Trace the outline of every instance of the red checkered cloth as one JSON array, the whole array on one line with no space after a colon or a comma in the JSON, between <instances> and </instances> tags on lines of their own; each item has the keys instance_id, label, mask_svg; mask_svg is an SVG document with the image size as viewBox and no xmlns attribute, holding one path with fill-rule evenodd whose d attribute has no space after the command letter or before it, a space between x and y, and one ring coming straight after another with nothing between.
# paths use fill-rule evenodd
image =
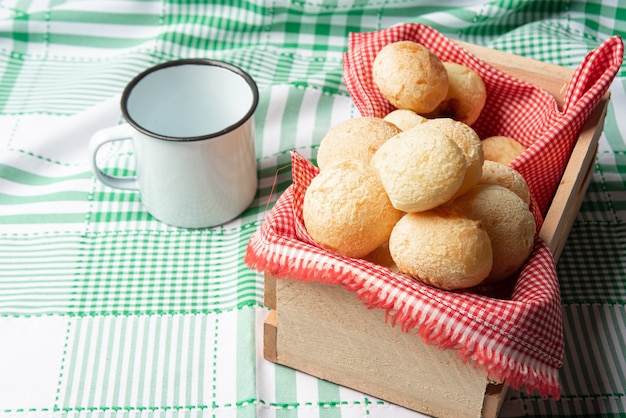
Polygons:
<instances>
[{"instance_id":1,"label":"red checkered cloth","mask_svg":"<svg viewBox=\"0 0 626 418\"><path fill-rule=\"evenodd\" d=\"M559 287L553 257L547 245L537 237L531 257L517 277L502 283L454 292L437 289L365 260L344 257L321 247L309 237L302 219L302 205L305 191L319 169L293 150L292 155L292 184L280 197L259 230L251 237L244 260L251 267L278 277L340 285L353 292L369 307L386 310L387 321L407 332L416 330L426 342L444 349L455 349L463 360L487 372L490 379L532 392L537 391L543 396L560 397L559 369L563 360L563 336ZM377 32L351 34L348 53L344 57L344 79L362 116L383 116L393 109L372 84L371 65L377 51L389 42L408 39L421 43L446 61L454 61L479 71L487 86L489 98L484 111L474 127L481 136L498 134L521 138L529 149L511 164L526 177L533 194L535 218L540 221L557 186L575 139L584 122L608 88L621 63L623 52L622 40L615 36L589 54L575 73L569 86L563 110L559 109L552 96L531 85L519 81L485 64L431 28L418 24L408 24Z\"/></svg>"}]
</instances>

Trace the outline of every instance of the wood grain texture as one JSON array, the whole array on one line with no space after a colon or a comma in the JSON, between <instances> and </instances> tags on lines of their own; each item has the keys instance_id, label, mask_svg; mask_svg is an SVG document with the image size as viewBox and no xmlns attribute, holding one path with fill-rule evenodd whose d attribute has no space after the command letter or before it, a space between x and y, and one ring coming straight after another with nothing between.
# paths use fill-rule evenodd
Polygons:
<instances>
[{"instance_id":1,"label":"wood grain texture","mask_svg":"<svg viewBox=\"0 0 626 418\"><path fill-rule=\"evenodd\" d=\"M384 320L384 311L377 309L365 309L354 293L337 286L280 279L277 283L277 363L296 366L299 370L364 392L382 399L436 416L480 416L485 390L486 374L461 362L454 351L437 349L424 343L419 335L403 332L386 324Z\"/></svg>"}]
</instances>

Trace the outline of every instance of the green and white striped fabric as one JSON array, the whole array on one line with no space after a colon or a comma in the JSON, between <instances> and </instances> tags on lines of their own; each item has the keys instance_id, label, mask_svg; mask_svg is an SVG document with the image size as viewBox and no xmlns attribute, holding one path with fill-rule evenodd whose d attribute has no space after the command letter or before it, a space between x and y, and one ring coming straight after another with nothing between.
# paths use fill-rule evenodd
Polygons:
<instances>
[{"instance_id":1,"label":"green and white striped fabric","mask_svg":"<svg viewBox=\"0 0 626 418\"><path fill-rule=\"evenodd\" d=\"M379 30L408 20L426 23L448 36L568 67L576 67L586 53L612 34L626 35L626 6L621 1L457 0L446 1L284 0L189 1L159 0L2 0L0 12L0 417L364 417L416 417L421 415L262 359L263 278L242 263L247 242L281 192L290 184L290 149L314 159L321 136L335 123L357 115L342 80L342 56L349 32ZM123 122L118 104L123 86L138 72L163 61L195 57L223 59L247 70L259 84L260 102L256 115L256 144L260 186L253 204L239 219L211 229L181 230L160 223L144 211L137 193L110 189L97 182L88 167L87 142L96 130ZM626 416L626 106L626 74L624 66L615 81L591 184L558 266L563 303L566 355L561 375L563 390L560 402L513 390L507 395L501 416ZM112 174L134 173L133 151L128 144L119 143L106 148L106 165Z\"/></svg>"}]
</instances>

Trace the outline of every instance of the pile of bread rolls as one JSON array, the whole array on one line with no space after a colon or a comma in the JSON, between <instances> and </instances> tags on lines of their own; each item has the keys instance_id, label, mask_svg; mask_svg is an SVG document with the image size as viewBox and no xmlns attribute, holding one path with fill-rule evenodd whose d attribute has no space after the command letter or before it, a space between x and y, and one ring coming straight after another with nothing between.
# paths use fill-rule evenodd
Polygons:
<instances>
[{"instance_id":1,"label":"pile of bread rolls","mask_svg":"<svg viewBox=\"0 0 626 418\"><path fill-rule=\"evenodd\" d=\"M381 118L361 117L350 119L332 127L321 140L317 156L320 173L313 179L304 196L303 221L311 238L323 247L348 257L365 258L436 287L449 290L469 288L486 281L502 281L518 272L532 252L536 230L534 218L529 208L530 194L524 178L507 164L525 149L516 140L507 137L479 138L471 126L479 116L486 100L486 88L480 76L472 70L457 64L441 62L437 56L421 45L409 40L386 45L378 54L373 64L373 79L382 95L398 109Z\"/></svg>"}]
</instances>

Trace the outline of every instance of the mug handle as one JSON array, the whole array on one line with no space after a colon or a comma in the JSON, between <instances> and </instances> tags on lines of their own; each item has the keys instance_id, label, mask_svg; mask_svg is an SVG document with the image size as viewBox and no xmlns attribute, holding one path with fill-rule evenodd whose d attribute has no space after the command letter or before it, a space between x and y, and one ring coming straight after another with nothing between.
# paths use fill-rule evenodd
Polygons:
<instances>
[{"instance_id":1,"label":"mug handle","mask_svg":"<svg viewBox=\"0 0 626 418\"><path fill-rule=\"evenodd\" d=\"M120 177L112 176L106 173L97 165L96 157L99 150L105 143L131 139L128 133L128 124L123 124L104 129L97 132L90 138L89 145L89 150L92 169L98 179L104 184L110 187L127 190L138 190L137 177Z\"/></svg>"}]
</instances>

